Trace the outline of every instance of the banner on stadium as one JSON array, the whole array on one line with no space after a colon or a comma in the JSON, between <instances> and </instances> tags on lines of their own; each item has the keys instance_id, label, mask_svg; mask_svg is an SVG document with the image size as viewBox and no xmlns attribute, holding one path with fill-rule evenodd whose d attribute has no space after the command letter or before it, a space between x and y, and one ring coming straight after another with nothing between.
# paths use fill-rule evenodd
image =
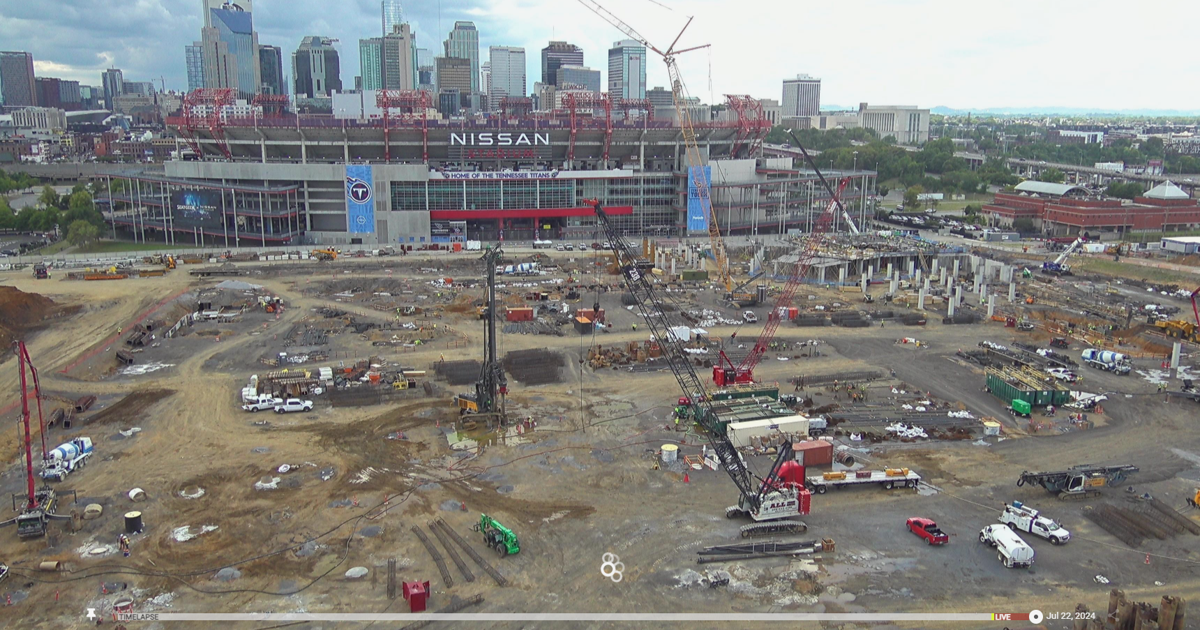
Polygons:
<instances>
[{"instance_id":1,"label":"banner on stadium","mask_svg":"<svg viewBox=\"0 0 1200 630\"><path fill-rule=\"evenodd\" d=\"M711 165L702 167L689 167L688 186L688 206L687 227L688 231L704 231L708 229L708 217L705 210L706 203L701 201L710 201L709 195L711 188ZM701 187L697 186L697 181L702 177L704 199L701 198Z\"/></svg>"},{"instance_id":2,"label":"banner on stadium","mask_svg":"<svg viewBox=\"0 0 1200 630\"><path fill-rule=\"evenodd\" d=\"M368 165L346 165L346 194L348 233L375 233L375 205L372 167Z\"/></svg>"}]
</instances>

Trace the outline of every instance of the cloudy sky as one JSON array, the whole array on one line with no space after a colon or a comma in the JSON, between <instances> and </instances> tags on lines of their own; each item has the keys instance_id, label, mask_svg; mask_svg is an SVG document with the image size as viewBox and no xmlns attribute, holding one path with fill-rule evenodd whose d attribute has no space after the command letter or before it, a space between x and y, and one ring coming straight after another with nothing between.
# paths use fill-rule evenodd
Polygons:
<instances>
[{"instance_id":1,"label":"cloudy sky","mask_svg":"<svg viewBox=\"0 0 1200 630\"><path fill-rule=\"evenodd\" d=\"M1111 0L1008 0L991 3L950 0L858 0L854 2L796 2L792 0L604 0L602 4L658 46L668 45L690 15L696 17L679 46L710 43L713 47L681 56L681 68L690 93L710 103L727 93L748 93L761 98L781 98L781 79L803 72L823 79L822 105L895 104L965 108L1054 106L1105 109L1195 109L1200 103L1200 59L1191 48L1195 3L1176 0L1115 1ZM99 86L101 70L112 65L123 69L127 80L165 79L167 89L185 89L184 45L199 38L202 0L0 0L0 49L32 51L38 76L57 76ZM553 37L583 46L587 65L606 71L607 48L624 35L574 0L408 0L403 7L422 47L437 51L455 20L473 20L479 28L484 61L488 44L526 47L529 88L540 76L540 49ZM379 0L255 0L254 21L260 43L281 46L287 55L306 34L340 38L343 81L349 86L358 72L357 39L377 35L381 29ZM667 84L665 66L653 57L649 63L649 87Z\"/></svg>"}]
</instances>

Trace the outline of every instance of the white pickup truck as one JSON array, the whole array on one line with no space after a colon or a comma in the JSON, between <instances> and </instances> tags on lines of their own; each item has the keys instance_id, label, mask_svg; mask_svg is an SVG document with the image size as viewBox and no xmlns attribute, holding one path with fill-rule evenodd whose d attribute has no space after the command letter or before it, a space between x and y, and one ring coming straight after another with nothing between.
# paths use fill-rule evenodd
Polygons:
<instances>
[{"instance_id":1,"label":"white pickup truck","mask_svg":"<svg viewBox=\"0 0 1200 630\"><path fill-rule=\"evenodd\" d=\"M262 395L256 400L242 405L242 410L250 412L256 412L264 410L273 410L275 407L284 403L284 399Z\"/></svg>"},{"instance_id":2,"label":"white pickup truck","mask_svg":"<svg viewBox=\"0 0 1200 630\"><path fill-rule=\"evenodd\" d=\"M309 411L313 410L313 402L309 400L293 399L288 399L280 404L275 405L274 411L281 414L283 413Z\"/></svg>"},{"instance_id":3,"label":"white pickup truck","mask_svg":"<svg viewBox=\"0 0 1200 630\"><path fill-rule=\"evenodd\" d=\"M1014 530L1026 532L1039 536L1048 540L1053 544L1058 545L1064 544L1070 540L1070 532L1055 521L1040 515L1039 511L1014 500L1013 504L1005 505L1005 511L1000 515L999 520Z\"/></svg>"}]
</instances>

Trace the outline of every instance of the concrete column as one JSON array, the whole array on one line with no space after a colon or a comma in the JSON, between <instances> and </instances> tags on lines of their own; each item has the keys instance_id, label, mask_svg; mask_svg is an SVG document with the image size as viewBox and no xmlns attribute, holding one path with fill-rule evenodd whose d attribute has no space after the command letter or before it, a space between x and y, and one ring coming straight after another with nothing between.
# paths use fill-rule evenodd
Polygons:
<instances>
[{"instance_id":1,"label":"concrete column","mask_svg":"<svg viewBox=\"0 0 1200 630\"><path fill-rule=\"evenodd\" d=\"M952 274L954 278L958 278L960 274L960 265L961 261L959 258L955 258L953 266L953 272Z\"/></svg>"},{"instance_id":2,"label":"concrete column","mask_svg":"<svg viewBox=\"0 0 1200 630\"><path fill-rule=\"evenodd\" d=\"M915 287L920 285L922 280L922 269L917 268L913 277L913 286Z\"/></svg>"},{"instance_id":3,"label":"concrete column","mask_svg":"<svg viewBox=\"0 0 1200 630\"><path fill-rule=\"evenodd\" d=\"M953 298L948 302L947 317L953 318L955 314L956 310L956 305L957 299Z\"/></svg>"},{"instance_id":4,"label":"concrete column","mask_svg":"<svg viewBox=\"0 0 1200 630\"><path fill-rule=\"evenodd\" d=\"M894 267L892 262L888 262L887 267L887 272L886 276L890 279L893 275L893 267Z\"/></svg>"},{"instance_id":5,"label":"concrete column","mask_svg":"<svg viewBox=\"0 0 1200 630\"><path fill-rule=\"evenodd\" d=\"M1170 366L1172 367L1170 373L1172 378L1178 378L1180 358L1181 354L1181 343L1177 342L1173 344Z\"/></svg>"},{"instance_id":6,"label":"concrete column","mask_svg":"<svg viewBox=\"0 0 1200 630\"><path fill-rule=\"evenodd\" d=\"M962 286L954 286L954 298L953 300L955 304L961 306L963 302L963 293Z\"/></svg>"},{"instance_id":7,"label":"concrete column","mask_svg":"<svg viewBox=\"0 0 1200 630\"><path fill-rule=\"evenodd\" d=\"M890 291L894 296L898 291L898 286L899 282L894 276L890 282Z\"/></svg>"},{"instance_id":8,"label":"concrete column","mask_svg":"<svg viewBox=\"0 0 1200 630\"><path fill-rule=\"evenodd\" d=\"M839 286L843 286L846 284L847 276L848 269L846 264L844 264L839 267Z\"/></svg>"},{"instance_id":9,"label":"concrete column","mask_svg":"<svg viewBox=\"0 0 1200 630\"><path fill-rule=\"evenodd\" d=\"M707 259L703 257L700 257L699 260L700 266L700 270L702 271L706 271L707 261L706 263Z\"/></svg>"},{"instance_id":10,"label":"concrete column","mask_svg":"<svg viewBox=\"0 0 1200 630\"><path fill-rule=\"evenodd\" d=\"M824 284L826 280L826 273L827 267L823 266L820 267L819 282L820 284Z\"/></svg>"},{"instance_id":11,"label":"concrete column","mask_svg":"<svg viewBox=\"0 0 1200 630\"><path fill-rule=\"evenodd\" d=\"M867 294L869 289L869 285L868 274L864 273L861 278L861 288L863 293Z\"/></svg>"},{"instance_id":12,"label":"concrete column","mask_svg":"<svg viewBox=\"0 0 1200 630\"><path fill-rule=\"evenodd\" d=\"M908 274L910 277L914 275L916 268L916 261L910 257L907 261L907 266Z\"/></svg>"},{"instance_id":13,"label":"concrete column","mask_svg":"<svg viewBox=\"0 0 1200 630\"><path fill-rule=\"evenodd\" d=\"M987 306L987 312L989 319L995 315L995 303L994 299L989 299Z\"/></svg>"},{"instance_id":14,"label":"concrete column","mask_svg":"<svg viewBox=\"0 0 1200 630\"><path fill-rule=\"evenodd\" d=\"M978 295L978 300L980 305L984 304L988 297L988 288L986 284L982 284L980 288Z\"/></svg>"},{"instance_id":15,"label":"concrete column","mask_svg":"<svg viewBox=\"0 0 1200 630\"><path fill-rule=\"evenodd\" d=\"M942 283L947 294L949 294L951 287L952 277L948 275L943 275Z\"/></svg>"},{"instance_id":16,"label":"concrete column","mask_svg":"<svg viewBox=\"0 0 1200 630\"><path fill-rule=\"evenodd\" d=\"M872 265L868 265L866 269L865 274L866 282L869 283L873 278L873 272L874 270Z\"/></svg>"},{"instance_id":17,"label":"concrete column","mask_svg":"<svg viewBox=\"0 0 1200 630\"><path fill-rule=\"evenodd\" d=\"M931 288L931 282L929 278L925 278L924 280L924 284L923 289L926 293L929 293Z\"/></svg>"},{"instance_id":18,"label":"concrete column","mask_svg":"<svg viewBox=\"0 0 1200 630\"><path fill-rule=\"evenodd\" d=\"M1016 283L1011 281L1009 282L1008 301L1013 304L1016 300Z\"/></svg>"},{"instance_id":19,"label":"concrete column","mask_svg":"<svg viewBox=\"0 0 1200 630\"><path fill-rule=\"evenodd\" d=\"M671 276L676 274L676 259L675 257L671 257L670 266L670 272Z\"/></svg>"},{"instance_id":20,"label":"concrete column","mask_svg":"<svg viewBox=\"0 0 1200 630\"><path fill-rule=\"evenodd\" d=\"M927 293L927 289L921 289L918 294L918 302L917 306L918 310L925 310L926 305Z\"/></svg>"},{"instance_id":21,"label":"concrete column","mask_svg":"<svg viewBox=\"0 0 1200 630\"><path fill-rule=\"evenodd\" d=\"M936 256L932 258L931 264L931 268L930 273L933 274L937 274L940 269L940 259Z\"/></svg>"}]
</instances>

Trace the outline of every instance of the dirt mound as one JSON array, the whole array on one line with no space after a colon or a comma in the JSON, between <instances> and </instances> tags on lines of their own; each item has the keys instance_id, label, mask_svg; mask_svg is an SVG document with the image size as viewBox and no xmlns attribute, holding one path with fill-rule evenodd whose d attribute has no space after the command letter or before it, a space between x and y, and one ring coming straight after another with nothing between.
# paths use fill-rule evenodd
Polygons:
<instances>
[{"instance_id":1,"label":"dirt mound","mask_svg":"<svg viewBox=\"0 0 1200 630\"><path fill-rule=\"evenodd\" d=\"M44 326L48 320L67 314L67 310L50 299L36 293L26 293L10 286L0 286L0 343L5 349L14 340L29 332Z\"/></svg>"},{"instance_id":2,"label":"dirt mound","mask_svg":"<svg viewBox=\"0 0 1200 630\"><path fill-rule=\"evenodd\" d=\"M142 418L142 414L151 406L173 395L176 391L167 389L148 389L134 391L116 403L83 421L87 426L94 426L116 424L131 426L136 425Z\"/></svg>"}]
</instances>

